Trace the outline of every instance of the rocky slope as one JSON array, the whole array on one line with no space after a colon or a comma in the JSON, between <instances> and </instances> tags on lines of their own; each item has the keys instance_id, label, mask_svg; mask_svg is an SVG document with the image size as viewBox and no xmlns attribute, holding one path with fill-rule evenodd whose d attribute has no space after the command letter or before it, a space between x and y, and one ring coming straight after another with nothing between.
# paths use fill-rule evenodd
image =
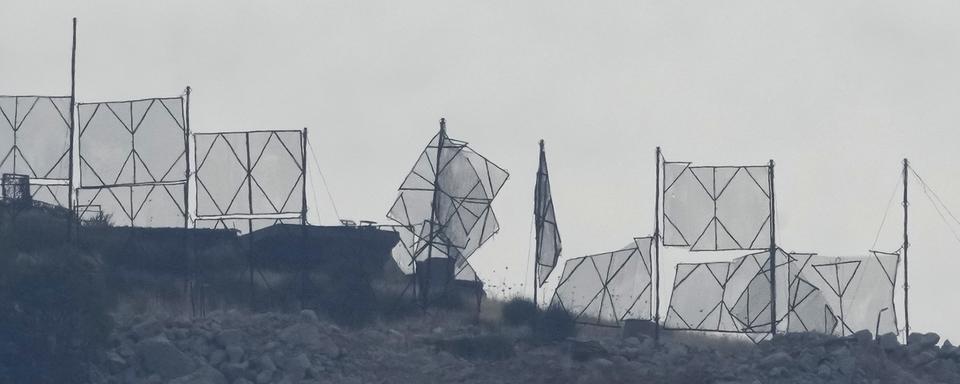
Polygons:
<instances>
[{"instance_id":1,"label":"rocky slope","mask_svg":"<svg viewBox=\"0 0 960 384\"><path fill-rule=\"evenodd\" d=\"M219 312L200 319L132 319L122 322L111 338L112 345L95 374L100 383L212 383L216 384L285 383L602 383L614 382L660 383L960 383L960 350L946 342L940 348L935 334L913 334L909 348L886 336L875 341L867 332L843 339L810 334L791 334L757 345L694 335L667 335L660 346L645 336L621 338L614 332L583 329L578 338L546 344L531 342L525 329L496 326L487 321L476 327L473 318L462 313L441 311L357 329L340 328L318 318L312 310L295 314Z\"/></svg>"}]
</instances>

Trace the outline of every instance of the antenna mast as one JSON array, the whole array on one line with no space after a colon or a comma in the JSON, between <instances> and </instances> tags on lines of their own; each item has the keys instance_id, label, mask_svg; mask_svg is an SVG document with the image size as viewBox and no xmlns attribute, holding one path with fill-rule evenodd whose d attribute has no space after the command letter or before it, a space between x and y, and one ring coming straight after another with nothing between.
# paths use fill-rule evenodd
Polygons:
<instances>
[{"instance_id":1,"label":"antenna mast","mask_svg":"<svg viewBox=\"0 0 960 384\"><path fill-rule=\"evenodd\" d=\"M439 220L437 214L439 179L441 170L442 154L442 150L446 135L445 118L440 118L440 130L438 134L437 153L434 175L431 205L430 236L428 243L428 255L426 260L427 274L425 285L423 291L425 308L429 300L429 294L432 277L432 255L438 228L438 224Z\"/></svg>"},{"instance_id":2,"label":"antenna mast","mask_svg":"<svg viewBox=\"0 0 960 384\"><path fill-rule=\"evenodd\" d=\"M909 288L908 279L908 250L909 246L908 231L908 209L909 205L908 198L908 175L909 161L905 157L903 160L903 212L903 248L904 276L904 307L905 329L905 344L909 343L910 326L909 323L909 296L908 292Z\"/></svg>"},{"instance_id":3,"label":"antenna mast","mask_svg":"<svg viewBox=\"0 0 960 384\"><path fill-rule=\"evenodd\" d=\"M661 154L661 148L657 146L655 155L656 159L655 210L654 219L655 217L655 226L653 235L654 257L654 269L656 270L655 279L655 294L656 296L654 312L655 334L655 340L659 342L660 334L660 259L659 255L660 251L659 239L660 235L660 220L659 216L660 204L660 176Z\"/></svg>"},{"instance_id":4,"label":"antenna mast","mask_svg":"<svg viewBox=\"0 0 960 384\"><path fill-rule=\"evenodd\" d=\"M771 293L770 304L771 322L770 329L771 337L776 336L777 324L777 309L776 270L776 255L777 247L775 234L776 234L774 179L774 162L771 158L768 168L769 172L768 183L770 194L770 253L769 257L770 281L770 295Z\"/></svg>"},{"instance_id":5,"label":"antenna mast","mask_svg":"<svg viewBox=\"0 0 960 384\"><path fill-rule=\"evenodd\" d=\"M77 33L77 17L72 18L72 40L71 67L70 114L70 130L68 164L68 207L69 213L67 217L67 229L68 239L73 238L73 218L76 213L74 207L74 198L75 192L73 188L74 172L74 153L75 115L76 101L75 94Z\"/></svg>"}]
</instances>

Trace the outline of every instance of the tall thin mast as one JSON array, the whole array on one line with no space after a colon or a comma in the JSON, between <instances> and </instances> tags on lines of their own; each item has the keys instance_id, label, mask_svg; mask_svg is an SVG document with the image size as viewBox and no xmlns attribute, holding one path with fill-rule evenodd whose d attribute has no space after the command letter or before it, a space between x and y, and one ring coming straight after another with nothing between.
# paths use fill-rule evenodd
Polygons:
<instances>
[{"instance_id":1,"label":"tall thin mast","mask_svg":"<svg viewBox=\"0 0 960 384\"><path fill-rule=\"evenodd\" d=\"M69 212L67 224L68 239L72 238L74 210L74 191L73 187L74 173L74 162L73 158L74 154L75 113L76 103L75 94L76 58L77 36L77 18L74 17L72 21L72 42L71 65L71 70L70 117L70 127L68 163L68 206Z\"/></svg>"},{"instance_id":2,"label":"tall thin mast","mask_svg":"<svg viewBox=\"0 0 960 384\"><path fill-rule=\"evenodd\" d=\"M769 224L770 232L770 250L769 258L770 280L770 307L771 319L770 332L772 337L776 335L777 323L777 305L776 274L776 253L777 249L776 240L776 227L774 181L774 161L770 159L768 169L768 186L770 193L770 197L769 201L770 207L770 220Z\"/></svg>"},{"instance_id":3,"label":"tall thin mast","mask_svg":"<svg viewBox=\"0 0 960 384\"><path fill-rule=\"evenodd\" d=\"M539 140L539 161L536 181L535 186L535 205L534 209L535 221L535 243L536 249L534 257L533 280L533 302L537 306L537 296L539 285L538 271L539 269L539 263L541 256L542 233L543 229L544 213L542 207L542 181L544 176L543 169L545 162L544 140Z\"/></svg>"},{"instance_id":4,"label":"tall thin mast","mask_svg":"<svg viewBox=\"0 0 960 384\"><path fill-rule=\"evenodd\" d=\"M190 228L190 201L189 197L190 193L191 164L189 147L190 129L190 98L192 90L190 86L185 87L185 124L184 141L185 175L183 192L184 200L184 228Z\"/></svg>"},{"instance_id":5,"label":"tall thin mast","mask_svg":"<svg viewBox=\"0 0 960 384\"><path fill-rule=\"evenodd\" d=\"M908 175L909 161L905 157L903 160L903 203L903 240L904 282L904 308L905 330L905 343L909 342L910 329L909 320L909 296L908 292L909 288L908 279L908 249L909 245L908 232Z\"/></svg>"},{"instance_id":6,"label":"tall thin mast","mask_svg":"<svg viewBox=\"0 0 960 384\"><path fill-rule=\"evenodd\" d=\"M655 340L659 341L660 335L660 259L659 255L660 249L659 245L660 229L660 221L659 217L660 203L660 176L661 154L661 148L657 146L655 156L656 167L655 202L655 212L654 216L655 226L653 236L654 255L655 282L654 280L656 298L654 311L655 335Z\"/></svg>"},{"instance_id":7,"label":"tall thin mast","mask_svg":"<svg viewBox=\"0 0 960 384\"><path fill-rule=\"evenodd\" d=\"M426 263L427 269L427 276L425 285L423 290L425 305L428 301L431 282L433 276L431 272L433 247L435 246L435 241L437 234L437 224L439 220L437 216L439 179L441 170L442 154L443 145L446 137L445 118L440 118L440 130L438 134L437 153L434 175L432 197L431 203L430 236L428 243L428 254Z\"/></svg>"}]
</instances>

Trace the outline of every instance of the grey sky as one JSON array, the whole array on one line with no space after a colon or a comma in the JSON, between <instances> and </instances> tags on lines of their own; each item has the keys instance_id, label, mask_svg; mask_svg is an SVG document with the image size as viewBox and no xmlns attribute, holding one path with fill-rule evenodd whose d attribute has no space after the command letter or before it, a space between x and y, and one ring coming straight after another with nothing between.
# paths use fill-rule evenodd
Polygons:
<instances>
[{"instance_id":1,"label":"grey sky","mask_svg":"<svg viewBox=\"0 0 960 384\"><path fill-rule=\"evenodd\" d=\"M708 164L760 164L775 158L780 244L787 249L833 255L863 254L872 244L905 155L953 209L960 211L960 183L956 177L960 90L960 4L948 1L656 2L439 1L398 3L390 1L245 2L131 1L43 2L7 1L0 8L0 94L69 94L69 17L80 17L77 99L87 101L178 95L188 83L194 90L191 109L193 131L310 128L312 143L343 218L383 220L400 183L444 115L451 133L511 172L511 177L495 205L503 229L474 259L481 276L495 284L528 282L528 250L538 138L546 140L557 213L566 257L614 249L653 230L654 146L662 145L666 158ZM914 183L911 267L912 327L960 338L953 295L960 246ZM900 247L900 206L893 206L878 247L890 250ZM323 189L315 193L322 224L336 223ZM694 259L677 250L664 253L664 270L673 269L669 261Z\"/></svg>"}]
</instances>

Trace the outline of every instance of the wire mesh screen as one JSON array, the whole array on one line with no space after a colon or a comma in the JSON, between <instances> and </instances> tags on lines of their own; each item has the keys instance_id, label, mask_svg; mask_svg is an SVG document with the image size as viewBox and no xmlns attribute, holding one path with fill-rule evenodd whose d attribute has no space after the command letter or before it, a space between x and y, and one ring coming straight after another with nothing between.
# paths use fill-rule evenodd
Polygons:
<instances>
[{"instance_id":1,"label":"wire mesh screen","mask_svg":"<svg viewBox=\"0 0 960 384\"><path fill-rule=\"evenodd\" d=\"M251 230L247 224L254 223L260 227L281 223L300 224L303 217L303 192L305 187L304 148L304 136L302 131L284 130L217 133L199 133L194 135L196 156L196 195L197 227L230 228L246 232ZM251 217L259 220L247 222Z\"/></svg>"},{"instance_id":2,"label":"wire mesh screen","mask_svg":"<svg viewBox=\"0 0 960 384\"><path fill-rule=\"evenodd\" d=\"M17 174L29 176L31 199L62 206L68 206L69 182L69 166L71 147L70 96L0 96L0 174Z\"/></svg>"},{"instance_id":3,"label":"wire mesh screen","mask_svg":"<svg viewBox=\"0 0 960 384\"><path fill-rule=\"evenodd\" d=\"M695 251L769 249L769 225L770 215L769 166L731 166L727 167L693 166L684 162L664 162L663 210L664 225L663 240L664 246L683 246Z\"/></svg>"},{"instance_id":4,"label":"wire mesh screen","mask_svg":"<svg viewBox=\"0 0 960 384\"><path fill-rule=\"evenodd\" d=\"M401 230L410 232L406 237L413 246L408 252L414 260L423 261L429 257L440 258L452 258L456 260L456 277L462 280L474 280L477 276L466 260L499 230L499 225L491 203L508 178L507 172L467 146L466 142L450 139L442 129L428 144L401 185L399 195L386 216L400 224Z\"/></svg>"},{"instance_id":5,"label":"wire mesh screen","mask_svg":"<svg viewBox=\"0 0 960 384\"><path fill-rule=\"evenodd\" d=\"M897 333L897 326L894 302L894 290L899 259L899 254L872 252L870 256L858 257L833 257L809 255L795 255L789 267L790 283L788 332L816 332L839 335L849 335L861 330L868 330L874 334Z\"/></svg>"},{"instance_id":6,"label":"wire mesh screen","mask_svg":"<svg viewBox=\"0 0 960 384\"><path fill-rule=\"evenodd\" d=\"M664 325L666 329L681 330L695 330L749 334L756 341L769 335L771 316L771 289L769 263L769 252L761 252L740 257L729 262L683 263L677 265L675 279ZM777 312L779 325L787 314L787 265L793 256L777 249Z\"/></svg>"},{"instance_id":7,"label":"wire mesh screen","mask_svg":"<svg viewBox=\"0 0 960 384\"><path fill-rule=\"evenodd\" d=\"M113 224L143 227L170 227L186 225L188 211L184 199L187 170L187 139L189 132L185 118L183 97L78 104L80 187L78 193L78 206L100 206L104 213L112 217ZM77 212L82 216L86 212Z\"/></svg>"},{"instance_id":8,"label":"wire mesh screen","mask_svg":"<svg viewBox=\"0 0 960 384\"><path fill-rule=\"evenodd\" d=\"M617 251L570 259L566 261L561 279L555 291L551 304L559 306L573 313L578 322L586 324L619 326L625 319L651 319L651 238L637 238L634 242Z\"/></svg>"}]
</instances>

